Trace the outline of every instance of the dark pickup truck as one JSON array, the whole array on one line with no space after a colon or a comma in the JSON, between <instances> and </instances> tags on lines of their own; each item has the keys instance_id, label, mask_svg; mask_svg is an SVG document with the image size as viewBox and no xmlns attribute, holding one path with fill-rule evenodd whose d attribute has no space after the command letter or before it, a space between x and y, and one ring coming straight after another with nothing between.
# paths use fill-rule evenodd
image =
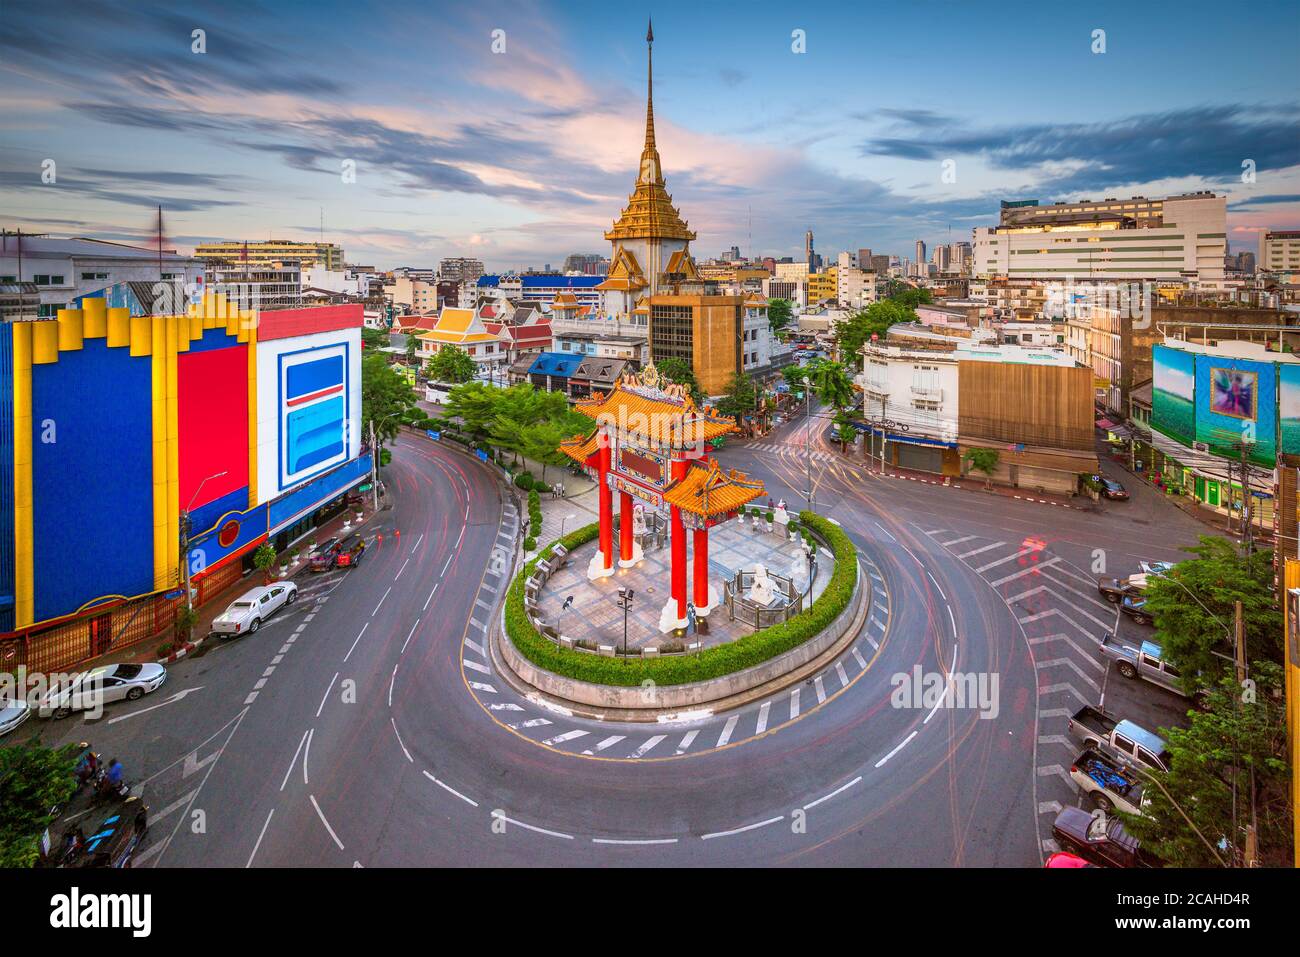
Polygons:
<instances>
[{"instance_id":1,"label":"dark pickup truck","mask_svg":"<svg viewBox=\"0 0 1300 957\"><path fill-rule=\"evenodd\" d=\"M1109 817L1102 811L1088 812L1076 807L1066 807L1059 813L1053 825L1053 836L1063 850L1077 855L1097 866L1131 868L1160 866L1160 862L1150 854L1142 851L1139 840L1127 832L1119 819Z\"/></svg>"}]
</instances>

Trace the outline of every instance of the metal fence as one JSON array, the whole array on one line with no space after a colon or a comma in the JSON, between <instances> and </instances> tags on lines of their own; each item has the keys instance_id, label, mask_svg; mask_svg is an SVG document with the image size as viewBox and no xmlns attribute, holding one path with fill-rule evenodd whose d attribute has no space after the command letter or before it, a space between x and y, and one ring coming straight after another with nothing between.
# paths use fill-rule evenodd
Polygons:
<instances>
[{"instance_id":1,"label":"metal fence","mask_svg":"<svg viewBox=\"0 0 1300 957\"><path fill-rule=\"evenodd\" d=\"M800 592L792 579L768 572L768 578L775 586L776 593L786 601L775 607L768 607L756 604L745 597L747 591L752 587L755 576L755 572L742 570L735 573L731 580L724 582L722 604L726 608L729 620L737 621L750 626L756 631L785 621L803 610L806 594Z\"/></svg>"}]
</instances>

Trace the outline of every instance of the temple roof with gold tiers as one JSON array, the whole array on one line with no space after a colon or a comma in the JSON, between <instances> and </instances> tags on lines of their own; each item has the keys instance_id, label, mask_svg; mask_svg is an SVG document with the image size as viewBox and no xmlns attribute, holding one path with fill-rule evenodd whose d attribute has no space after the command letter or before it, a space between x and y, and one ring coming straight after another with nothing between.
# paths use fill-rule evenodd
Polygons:
<instances>
[{"instance_id":1,"label":"temple roof with gold tiers","mask_svg":"<svg viewBox=\"0 0 1300 957\"><path fill-rule=\"evenodd\" d=\"M641 373L625 376L611 391L576 400L574 410L601 422L611 424L620 432L654 447L688 448L735 431L735 423L708 406L699 409L683 386L664 383L651 361ZM580 435L561 443L560 450L581 463L592 454L597 430L587 436Z\"/></svg>"},{"instance_id":2,"label":"temple roof with gold tiers","mask_svg":"<svg viewBox=\"0 0 1300 957\"><path fill-rule=\"evenodd\" d=\"M709 517L731 513L766 494L764 484L734 469L724 472L715 460L692 460L685 476L670 486L664 494L665 502L693 515Z\"/></svg>"},{"instance_id":3,"label":"temple roof with gold tiers","mask_svg":"<svg viewBox=\"0 0 1300 957\"><path fill-rule=\"evenodd\" d=\"M638 291L650 285L633 252L618 246L606 275L606 279L594 287L598 290Z\"/></svg>"},{"instance_id":4,"label":"temple roof with gold tiers","mask_svg":"<svg viewBox=\"0 0 1300 957\"><path fill-rule=\"evenodd\" d=\"M605 240L614 241L632 239L668 239L690 241L695 239L696 235L681 217L665 187L660 158L655 139L652 93L653 89L652 54L653 33L652 28L647 31L648 62L647 108L645 141L636 186L619 218L605 235Z\"/></svg>"}]
</instances>

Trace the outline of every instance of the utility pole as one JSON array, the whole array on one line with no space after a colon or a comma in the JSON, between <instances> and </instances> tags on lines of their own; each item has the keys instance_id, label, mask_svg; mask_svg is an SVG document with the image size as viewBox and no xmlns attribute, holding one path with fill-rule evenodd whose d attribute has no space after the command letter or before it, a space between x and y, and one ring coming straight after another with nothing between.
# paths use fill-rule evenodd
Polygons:
<instances>
[{"instance_id":1,"label":"utility pole","mask_svg":"<svg viewBox=\"0 0 1300 957\"><path fill-rule=\"evenodd\" d=\"M379 508L378 499L378 485L377 472L380 452L376 442L375 424L373 418L370 420L370 442L372 454L372 477L371 482L374 512L377 512Z\"/></svg>"},{"instance_id":2,"label":"utility pole","mask_svg":"<svg viewBox=\"0 0 1300 957\"><path fill-rule=\"evenodd\" d=\"M887 398L882 392L881 399L880 445L880 461L881 465L880 470L882 477L885 473L886 461L886 431L885 427L886 415L886 408Z\"/></svg>"},{"instance_id":3,"label":"utility pole","mask_svg":"<svg viewBox=\"0 0 1300 957\"><path fill-rule=\"evenodd\" d=\"M810 380L805 380L806 413L805 424L805 445L807 477L807 492L806 497L808 504L809 511L814 511L811 457L811 421L810 414L812 385Z\"/></svg>"}]
</instances>

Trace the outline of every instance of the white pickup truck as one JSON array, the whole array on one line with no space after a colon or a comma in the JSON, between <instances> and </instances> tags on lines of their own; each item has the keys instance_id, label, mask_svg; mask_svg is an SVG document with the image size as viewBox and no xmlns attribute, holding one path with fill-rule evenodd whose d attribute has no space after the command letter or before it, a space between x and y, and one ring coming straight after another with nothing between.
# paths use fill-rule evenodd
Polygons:
<instances>
[{"instance_id":1,"label":"white pickup truck","mask_svg":"<svg viewBox=\"0 0 1300 957\"><path fill-rule=\"evenodd\" d=\"M1089 748L1081 752L1071 765L1070 777L1085 794L1091 794L1096 807L1109 813L1116 809L1135 815L1142 813L1142 786L1139 772L1111 761L1095 750Z\"/></svg>"}]
</instances>

